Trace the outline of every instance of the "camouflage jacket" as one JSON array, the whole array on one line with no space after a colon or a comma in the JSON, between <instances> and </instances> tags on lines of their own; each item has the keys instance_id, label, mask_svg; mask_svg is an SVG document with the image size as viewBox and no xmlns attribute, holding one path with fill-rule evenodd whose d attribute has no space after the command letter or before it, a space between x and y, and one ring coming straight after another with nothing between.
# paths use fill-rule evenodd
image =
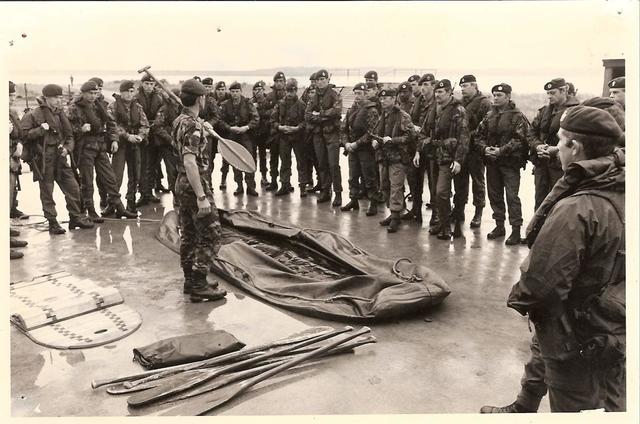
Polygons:
<instances>
[{"instance_id":1,"label":"camouflage jacket","mask_svg":"<svg viewBox=\"0 0 640 424\"><path fill-rule=\"evenodd\" d=\"M118 140L115 131L115 123L109 116L103 102L98 100L90 103L81 97L73 100L67 111L69 120L71 124L76 143L78 146L77 150L89 149L103 151L107 149L106 143L111 143ZM89 132L82 132L81 127L86 123L90 124L91 128Z\"/></svg>"},{"instance_id":2,"label":"camouflage jacket","mask_svg":"<svg viewBox=\"0 0 640 424\"><path fill-rule=\"evenodd\" d=\"M493 105L484 118L477 127L475 134L476 144L479 152L484 153L485 148L490 146L499 147L499 152L497 161L497 165L501 165L516 168L523 167L526 163L528 155L528 139L529 123L526 117L516 106L514 102L510 101L503 110Z\"/></svg>"},{"instance_id":3,"label":"camouflage jacket","mask_svg":"<svg viewBox=\"0 0 640 424\"><path fill-rule=\"evenodd\" d=\"M558 107L554 105L546 105L540 108L531 123L529 135L530 159L533 164L538 166L547 163L550 168L561 169L560 159L557 156L550 158L548 162L537 157L536 148L540 145L546 144L550 146L556 146L558 142L558 138L557 133L560 127L560 118L566 109L579 104L575 97L568 97L566 102L562 106Z\"/></svg>"},{"instance_id":4,"label":"camouflage jacket","mask_svg":"<svg viewBox=\"0 0 640 424\"><path fill-rule=\"evenodd\" d=\"M340 123L342 112L342 98L333 88L328 87L322 90L317 88L315 94L309 100L306 106L305 115L305 119L311 130L314 134L324 133L326 134L339 132L340 128Z\"/></svg>"},{"instance_id":5,"label":"camouflage jacket","mask_svg":"<svg viewBox=\"0 0 640 424\"><path fill-rule=\"evenodd\" d=\"M171 133L174 120L180 115L181 107L173 101L167 100L163 106L161 107L156 115L156 118L151 125L157 138L162 141L161 145L168 146L172 145L173 141Z\"/></svg>"},{"instance_id":6,"label":"camouflage jacket","mask_svg":"<svg viewBox=\"0 0 640 424\"><path fill-rule=\"evenodd\" d=\"M469 140L468 120L466 111L456 98L452 98L448 104L441 108L438 106L432 108L429 112L425 126L425 131L427 135L424 144L429 144L433 145L436 160L438 164L448 164L454 161L463 164L467 155Z\"/></svg>"},{"instance_id":7,"label":"camouflage jacket","mask_svg":"<svg viewBox=\"0 0 640 424\"><path fill-rule=\"evenodd\" d=\"M39 156L43 154L44 145L53 146L62 145L68 152L72 152L75 146L71 124L61 108L54 110L50 109L43 96L36 98L39 106L26 113L20 121L20 127L26 145L30 146L32 156ZM45 130L40 125L46 122L49 126L49 130Z\"/></svg>"},{"instance_id":8,"label":"camouflage jacket","mask_svg":"<svg viewBox=\"0 0 640 424\"><path fill-rule=\"evenodd\" d=\"M296 97L294 100L290 100L285 97L285 98L279 101L273 109L270 119L272 123L271 130L272 134L279 134L283 137L298 140L305 135L305 104ZM284 134L276 128L281 125L296 127L298 130L291 134Z\"/></svg>"},{"instance_id":9,"label":"camouflage jacket","mask_svg":"<svg viewBox=\"0 0 640 424\"><path fill-rule=\"evenodd\" d=\"M220 106L220 121L219 125L225 132L230 139L235 140L246 139L249 135L250 131L246 132L243 134L234 134L229 131L232 126L248 126L250 130L257 128L260 119L257 110L250 101L246 97L242 96L238 104L234 104L232 99L224 101Z\"/></svg>"},{"instance_id":10,"label":"camouflage jacket","mask_svg":"<svg viewBox=\"0 0 640 424\"><path fill-rule=\"evenodd\" d=\"M156 90L152 91L149 95L145 94L141 86L136 94L135 98L142 107L144 112L147 119L151 122L155 119L157 113L164 103L164 100Z\"/></svg>"},{"instance_id":11,"label":"camouflage jacket","mask_svg":"<svg viewBox=\"0 0 640 424\"><path fill-rule=\"evenodd\" d=\"M411 110L412 111L417 98L415 96L411 95L410 96L406 101L402 101L400 96L398 96L397 100L397 104L401 109L409 114L411 114Z\"/></svg>"},{"instance_id":12,"label":"camouflage jacket","mask_svg":"<svg viewBox=\"0 0 640 424\"><path fill-rule=\"evenodd\" d=\"M129 135L137 135L141 136L144 142L149 133L149 123L142 107L135 99L130 102L123 101L120 95L114 93L115 102L109 104L107 111L108 115L115 123L115 131L118 143L129 143L128 139Z\"/></svg>"},{"instance_id":13,"label":"camouflage jacket","mask_svg":"<svg viewBox=\"0 0 640 424\"><path fill-rule=\"evenodd\" d=\"M433 96L429 99L421 95L416 98L410 113L414 125L422 127L425 121L429 107L435 103L435 99Z\"/></svg>"},{"instance_id":14,"label":"camouflage jacket","mask_svg":"<svg viewBox=\"0 0 640 424\"><path fill-rule=\"evenodd\" d=\"M491 101L478 90L472 98L462 98L462 104L466 111L469 122L470 141L469 146L469 151L480 152L475 145L475 141L474 132L491 107Z\"/></svg>"},{"instance_id":15,"label":"camouflage jacket","mask_svg":"<svg viewBox=\"0 0 640 424\"><path fill-rule=\"evenodd\" d=\"M415 149L415 132L410 115L402 110L398 105L394 105L389 111L383 111L374 132L379 137L390 136L391 140L383 144L380 140L376 150L376 160L379 162L408 164L412 159Z\"/></svg>"},{"instance_id":16,"label":"camouflage jacket","mask_svg":"<svg viewBox=\"0 0 640 424\"><path fill-rule=\"evenodd\" d=\"M360 106L357 102L346 112L344 131L348 143L356 143L357 148L367 148L371 149L371 135L368 133L374 133L380 117L376 103L367 100Z\"/></svg>"},{"instance_id":17,"label":"camouflage jacket","mask_svg":"<svg viewBox=\"0 0 640 424\"><path fill-rule=\"evenodd\" d=\"M258 113L259 117L259 123L256 129L255 133L257 137L266 137L270 134L271 126L271 117L273 110L273 106L267 98L265 94L259 99L254 96L250 100L256 109Z\"/></svg>"},{"instance_id":18,"label":"camouflage jacket","mask_svg":"<svg viewBox=\"0 0 640 424\"><path fill-rule=\"evenodd\" d=\"M18 143L23 143L23 136L22 131L20 127L20 120L16 111L9 109L9 122L11 123L9 137L10 141L9 152L11 156L14 152Z\"/></svg>"},{"instance_id":19,"label":"camouflage jacket","mask_svg":"<svg viewBox=\"0 0 640 424\"><path fill-rule=\"evenodd\" d=\"M185 173L184 160L184 155L189 154L194 154L200 175L204 174L209 167L210 159L208 155L207 142L205 135L205 131L200 120L189 109L183 109L182 113L173 121L172 127L173 151L178 160L176 166L178 173Z\"/></svg>"},{"instance_id":20,"label":"camouflage jacket","mask_svg":"<svg viewBox=\"0 0 640 424\"><path fill-rule=\"evenodd\" d=\"M206 121L210 123L214 129L219 127L219 116L220 114L218 101L217 103L215 95L212 91L212 93L208 93L205 97L205 105L203 109L200 113L199 117Z\"/></svg>"}]
</instances>

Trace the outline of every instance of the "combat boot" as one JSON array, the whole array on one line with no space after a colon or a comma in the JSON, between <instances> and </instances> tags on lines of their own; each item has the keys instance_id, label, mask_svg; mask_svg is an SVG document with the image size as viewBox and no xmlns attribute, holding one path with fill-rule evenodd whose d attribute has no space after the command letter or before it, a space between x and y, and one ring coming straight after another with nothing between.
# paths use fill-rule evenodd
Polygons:
<instances>
[{"instance_id":1,"label":"combat boot","mask_svg":"<svg viewBox=\"0 0 640 424\"><path fill-rule=\"evenodd\" d=\"M268 186L270 183L267 178L266 174L263 173L262 176L260 183L261 186L264 187Z\"/></svg>"},{"instance_id":2,"label":"combat boot","mask_svg":"<svg viewBox=\"0 0 640 424\"><path fill-rule=\"evenodd\" d=\"M332 203L332 207L338 207L342 205L342 197L340 192L336 193L334 199Z\"/></svg>"},{"instance_id":3,"label":"combat boot","mask_svg":"<svg viewBox=\"0 0 640 424\"><path fill-rule=\"evenodd\" d=\"M209 285L206 278L206 274L194 271L192 273L192 285L189 293L191 302L196 303L211 300L218 300L224 298L226 295L226 291L215 286Z\"/></svg>"},{"instance_id":4,"label":"combat boot","mask_svg":"<svg viewBox=\"0 0 640 424\"><path fill-rule=\"evenodd\" d=\"M135 213L137 217L137 213L138 211L136 207L136 203L133 201L127 201L127 203L126 210L131 213Z\"/></svg>"},{"instance_id":5,"label":"combat boot","mask_svg":"<svg viewBox=\"0 0 640 424\"><path fill-rule=\"evenodd\" d=\"M184 281L183 290L183 294L191 294L195 284L198 283L193 279L196 278L194 273L192 270L191 266L183 268ZM205 278L204 282L210 287L214 288L218 287L218 282L214 280L214 283L208 283ZM202 280L199 282L202 283Z\"/></svg>"},{"instance_id":6,"label":"combat boot","mask_svg":"<svg viewBox=\"0 0 640 424\"><path fill-rule=\"evenodd\" d=\"M392 220L393 216L391 213L390 215L383 219L384 220L379 221L379 224L382 226L386 226L390 225L390 224Z\"/></svg>"},{"instance_id":7,"label":"combat boot","mask_svg":"<svg viewBox=\"0 0 640 424\"><path fill-rule=\"evenodd\" d=\"M103 210L109 206L109 203L107 198L105 197L101 197L99 204L99 207Z\"/></svg>"},{"instance_id":8,"label":"combat boot","mask_svg":"<svg viewBox=\"0 0 640 424\"><path fill-rule=\"evenodd\" d=\"M487 234L487 239L493 240L494 239L500 238L505 236L506 232L504 225L504 221L496 221L496 226L491 232Z\"/></svg>"},{"instance_id":9,"label":"combat boot","mask_svg":"<svg viewBox=\"0 0 640 424\"><path fill-rule=\"evenodd\" d=\"M114 216L115 216L116 212L116 207L113 205L109 204L103 211L101 215L102 215L103 218Z\"/></svg>"},{"instance_id":10,"label":"combat boot","mask_svg":"<svg viewBox=\"0 0 640 424\"><path fill-rule=\"evenodd\" d=\"M278 185L275 179L276 178L273 178L270 184L266 187L266 191L278 191Z\"/></svg>"},{"instance_id":11,"label":"combat boot","mask_svg":"<svg viewBox=\"0 0 640 424\"><path fill-rule=\"evenodd\" d=\"M331 200L331 196L330 192L326 191L322 191L320 196L318 197L317 202L318 203L323 203L327 202Z\"/></svg>"},{"instance_id":12,"label":"combat boot","mask_svg":"<svg viewBox=\"0 0 640 424\"><path fill-rule=\"evenodd\" d=\"M477 228L481 226L482 214L483 208L481 207L476 207L474 216L473 217L470 223L470 228Z\"/></svg>"},{"instance_id":13,"label":"combat boot","mask_svg":"<svg viewBox=\"0 0 640 424\"><path fill-rule=\"evenodd\" d=\"M96 212L93 206L89 207L86 208L87 212L89 220L90 220L94 223L103 223L104 219L96 213Z\"/></svg>"},{"instance_id":14,"label":"combat boot","mask_svg":"<svg viewBox=\"0 0 640 424\"><path fill-rule=\"evenodd\" d=\"M318 183L312 187L309 191L309 192L314 193L321 192L321 186L319 180Z\"/></svg>"},{"instance_id":15,"label":"combat boot","mask_svg":"<svg viewBox=\"0 0 640 424\"><path fill-rule=\"evenodd\" d=\"M387 232L390 233L394 233L398 231L401 222L400 217L398 212L392 212L391 215L391 220L388 227L387 228Z\"/></svg>"},{"instance_id":16,"label":"combat boot","mask_svg":"<svg viewBox=\"0 0 640 424\"><path fill-rule=\"evenodd\" d=\"M10 258L11 260L15 259L19 259L23 257L24 255L23 253L12 249L10 249Z\"/></svg>"},{"instance_id":17,"label":"combat boot","mask_svg":"<svg viewBox=\"0 0 640 424\"><path fill-rule=\"evenodd\" d=\"M377 208L377 202L374 200L370 200L368 208L366 212L366 216L372 216L376 215L378 211Z\"/></svg>"},{"instance_id":18,"label":"combat boot","mask_svg":"<svg viewBox=\"0 0 640 424\"><path fill-rule=\"evenodd\" d=\"M238 186L237 184L237 188L233 193L234 196L238 196L244 194L244 189L242 185L240 183Z\"/></svg>"},{"instance_id":19,"label":"combat boot","mask_svg":"<svg viewBox=\"0 0 640 424\"><path fill-rule=\"evenodd\" d=\"M503 407L489 406L484 406L480 409L480 413L484 414L493 413L534 413L538 411L532 410L527 409L515 401L511 404Z\"/></svg>"},{"instance_id":20,"label":"combat boot","mask_svg":"<svg viewBox=\"0 0 640 424\"><path fill-rule=\"evenodd\" d=\"M340 210L342 211L359 210L359 201L356 199L352 198L346 205L341 207Z\"/></svg>"},{"instance_id":21,"label":"combat boot","mask_svg":"<svg viewBox=\"0 0 640 424\"><path fill-rule=\"evenodd\" d=\"M457 238L462 237L463 233L462 232L462 223L463 222L455 220L454 225L453 238Z\"/></svg>"},{"instance_id":22,"label":"combat boot","mask_svg":"<svg viewBox=\"0 0 640 424\"><path fill-rule=\"evenodd\" d=\"M26 247L28 244L28 242L23 240L18 240L14 238L11 237L10 240L10 248L17 248Z\"/></svg>"},{"instance_id":23,"label":"combat boot","mask_svg":"<svg viewBox=\"0 0 640 424\"><path fill-rule=\"evenodd\" d=\"M275 192L275 196L278 196L289 195L290 193L288 184L284 184Z\"/></svg>"},{"instance_id":24,"label":"combat boot","mask_svg":"<svg viewBox=\"0 0 640 424\"><path fill-rule=\"evenodd\" d=\"M254 188L248 187L246 191L247 195L254 197L258 197L259 195L259 194Z\"/></svg>"},{"instance_id":25,"label":"combat boot","mask_svg":"<svg viewBox=\"0 0 640 424\"><path fill-rule=\"evenodd\" d=\"M520 226L513 226L512 228L512 232L505 242L505 245L517 245L521 243L521 241Z\"/></svg>"},{"instance_id":26,"label":"combat boot","mask_svg":"<svg viewBox=\"0 0 640 424\"><path fill-rule=\"evenodd\" d=\"M75 228L84 229L90 229L94 227L94 224L89 221L86 217L82 216L80 217L71 217L68 225L70 230L77 229Z\"/></svg>"},{"instance_id":27,"label":"combat boot","mask_svg":"<svg viewBox=\"0 0 640 424\"><path fill-rule=\"evenodd\" d=\"M10 218L24 219L28 219L29 217L30 216L21 211L16 207L13 207L10 211Z\"/></svg>"},{"instance_id":28,"label":"combat boot","mask_svg":"<svg viewBox=\"0 0 640 424\"><path fill-rule=\"evenodd\" d=\"M16 237L20 236L21 232L13 228L10 228L10 237Z\"/></svg>"},{"instance_id":29,"label":"combat boot","mask_svg":"<svg viewBox=\"0 0 640 424\"><path fill-rule=\"evenodd\" d=\"M451 234L450 224L449 223L441 225L441 230L437 236L438 239L443 240L450 240L452 235Z\"/></svg>"},{"instance_id":30,"label":"combat boot","mask_svg":"<svg viewBox=\"0 0 640 424\"><path fill-rule=\"evenodd\" d=\"M221 191L225 191L227 186L226 184L227 174L228 173L222 173L221 176L221 182L219 188Z\"/></svg>"},{"instance_id":31,"label":"combat boot","mask_svg":"<svg viewBox=\"0 0 640 424\"><path fill-rule=\"evenodd\" d=\"M129 210L124 208L124 205L120 202L114 206L109 206L114 209L114 216L118 219L119 219L123 217L127 219L137 219L138 215L136 210L136 212L129 211Z\"/></svg>"},{"instance_id":32,"label":"combat boot","mask_svg":"<svg viewBox=\"0 0 640 424\"><path fill-rule=\"evenodd\" d=\"M300 197L302 198L307 197L307 189L306 184L300 184L299 188L300 190Z\"/></svg>"},{"instance_id":33,"label":"combat boot","mask_svg":"<svg viewBox=\"0 0 640 424\"><path fill-rule=\"evenodd\" d=\"M58 235L63 234L67 231L66 230L62 228L55 218L47 220L49 224L49 228L48 230L50 234L54 234Z\"/></svg>"}]
</instances>

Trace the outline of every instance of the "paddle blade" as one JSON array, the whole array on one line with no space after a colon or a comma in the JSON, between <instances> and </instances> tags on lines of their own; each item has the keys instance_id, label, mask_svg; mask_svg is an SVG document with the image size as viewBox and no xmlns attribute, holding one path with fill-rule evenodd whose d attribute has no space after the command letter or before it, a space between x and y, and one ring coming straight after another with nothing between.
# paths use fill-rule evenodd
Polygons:
<instances>
[{"instance_id":1,"label":"paddle blade","mask_svg":"<svg viewBox=\"0 0 640 424\"><path fill-rule=\"evenodd\" d=\"M164 411L159 415L163 416L193 416L202 415L224 404L238 395L243 391L244 387L241 382L228 385L202 396L186 401L175 407Z\"/></svg>"},{"instance_id":2,"label":"paddle blade","mask_svg":"<svg viewBox=\"0 0 640 424\"><path fill-rule=\"evenodd\" d=\"M240 144L224 138L219 138L218 149L224 159L233 167L243 172L252 173L256 172L256 164L254 159L250 152L247 150Z\"/></svg>"}]
</instances>

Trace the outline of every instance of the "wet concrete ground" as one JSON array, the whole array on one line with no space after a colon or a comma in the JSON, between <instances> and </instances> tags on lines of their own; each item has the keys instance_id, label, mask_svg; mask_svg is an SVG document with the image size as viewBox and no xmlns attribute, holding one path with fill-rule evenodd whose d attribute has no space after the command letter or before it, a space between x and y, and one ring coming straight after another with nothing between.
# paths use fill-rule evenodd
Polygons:
<instances>
[{"instance_id":1,"label":"wet concrete ground","mask_svg":"<svg viewBox=\"0 0 640 424\"><path fill-rule=\"evenodd\" d=\"M529 330L525 319L506 307L507 294L519 275L518 267L528 252L526 246L507 247L500 241L488 241L485 236L493 227L490 209L487 204L481 229L471 230L466 223L464 237L446 243L426 233L430 210L423 210L424 224L404 224L397 234L388 234L377 222L384 216L366 217L364 208L357 212L341 212L327 204L317 206L315 194L300 200L297 190L292 195L278 198L262 190L259 198L233 197L234 184L230 174L226 193L217 190L220 176L218 156L214 176L215 196L218 207L255 209L277 220L302 226L327 229L338 232L370 252L383 257L409 257L437 271L451 287L452 293L438 309L406 319L371 325L379 343L358 348L356 354L330 358L316 366L261 384L216 412L223 415L476 413L483 404L505 405L515 400L524 363L528 357ZM108 395L103 389L91 390L90 380L134 373L142 369L132 361L132 349L167 337L224 328L249 346L273 340L318 324L339 327L344 323L323 321L292 313L261 302L226 283L220 283L229 293L225 301L193 304L183 295L179 257L153 238L159 222L120 221L103 223L92 230L76 230L57 237L33 228L22 228L22 238L30 242L23 259L11 261L11 282L62 269L120 290L127 305L138 311L144 319L140 329L127 338L105 346L75 351L52 350L35 344L13 328L11 332L11 408L13 416L120 416L138 413L127 408L126 397ZM27 173L19 198L22 211L41 215L37 188ZM533 206L533 181L530 168L523 173L521 194L525 223L531 218ZM159 221L171 207L171 195L163 195L161 205L143 207L142 218ZM59 219L67 219L63 198L56 187ZM343 179L346 193L348 168L342 156ZM467 220L473 215L473 206L467 205ZM549 411L545 398L540 411ZM26 222L43 220L37 216Z\"/></svg>"}]
</instances>

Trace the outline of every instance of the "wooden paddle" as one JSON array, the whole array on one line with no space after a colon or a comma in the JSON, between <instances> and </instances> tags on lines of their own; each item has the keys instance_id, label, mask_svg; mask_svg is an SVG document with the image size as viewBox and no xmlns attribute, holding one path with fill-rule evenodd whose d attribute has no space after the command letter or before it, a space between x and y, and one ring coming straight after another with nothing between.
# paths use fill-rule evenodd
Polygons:
<instances>
[{"instance_id":1,"label":"wooden paddle","mask_svg":"<svg viewBox=\"0 0 640 424\"><path fill-rule=\"evenodd\" d=\"M306 354L298 357L275 368L267 371L253 378L230 385L228 385L209 394L201 397L191 402L185 402L160 414L163 416L193 416L202 415L224 404L234 398L240 395L255 385L282 372L324 353L339 345L371 331L368 327L363 327L358 331Z\"/></svg>"}]
</instances>

